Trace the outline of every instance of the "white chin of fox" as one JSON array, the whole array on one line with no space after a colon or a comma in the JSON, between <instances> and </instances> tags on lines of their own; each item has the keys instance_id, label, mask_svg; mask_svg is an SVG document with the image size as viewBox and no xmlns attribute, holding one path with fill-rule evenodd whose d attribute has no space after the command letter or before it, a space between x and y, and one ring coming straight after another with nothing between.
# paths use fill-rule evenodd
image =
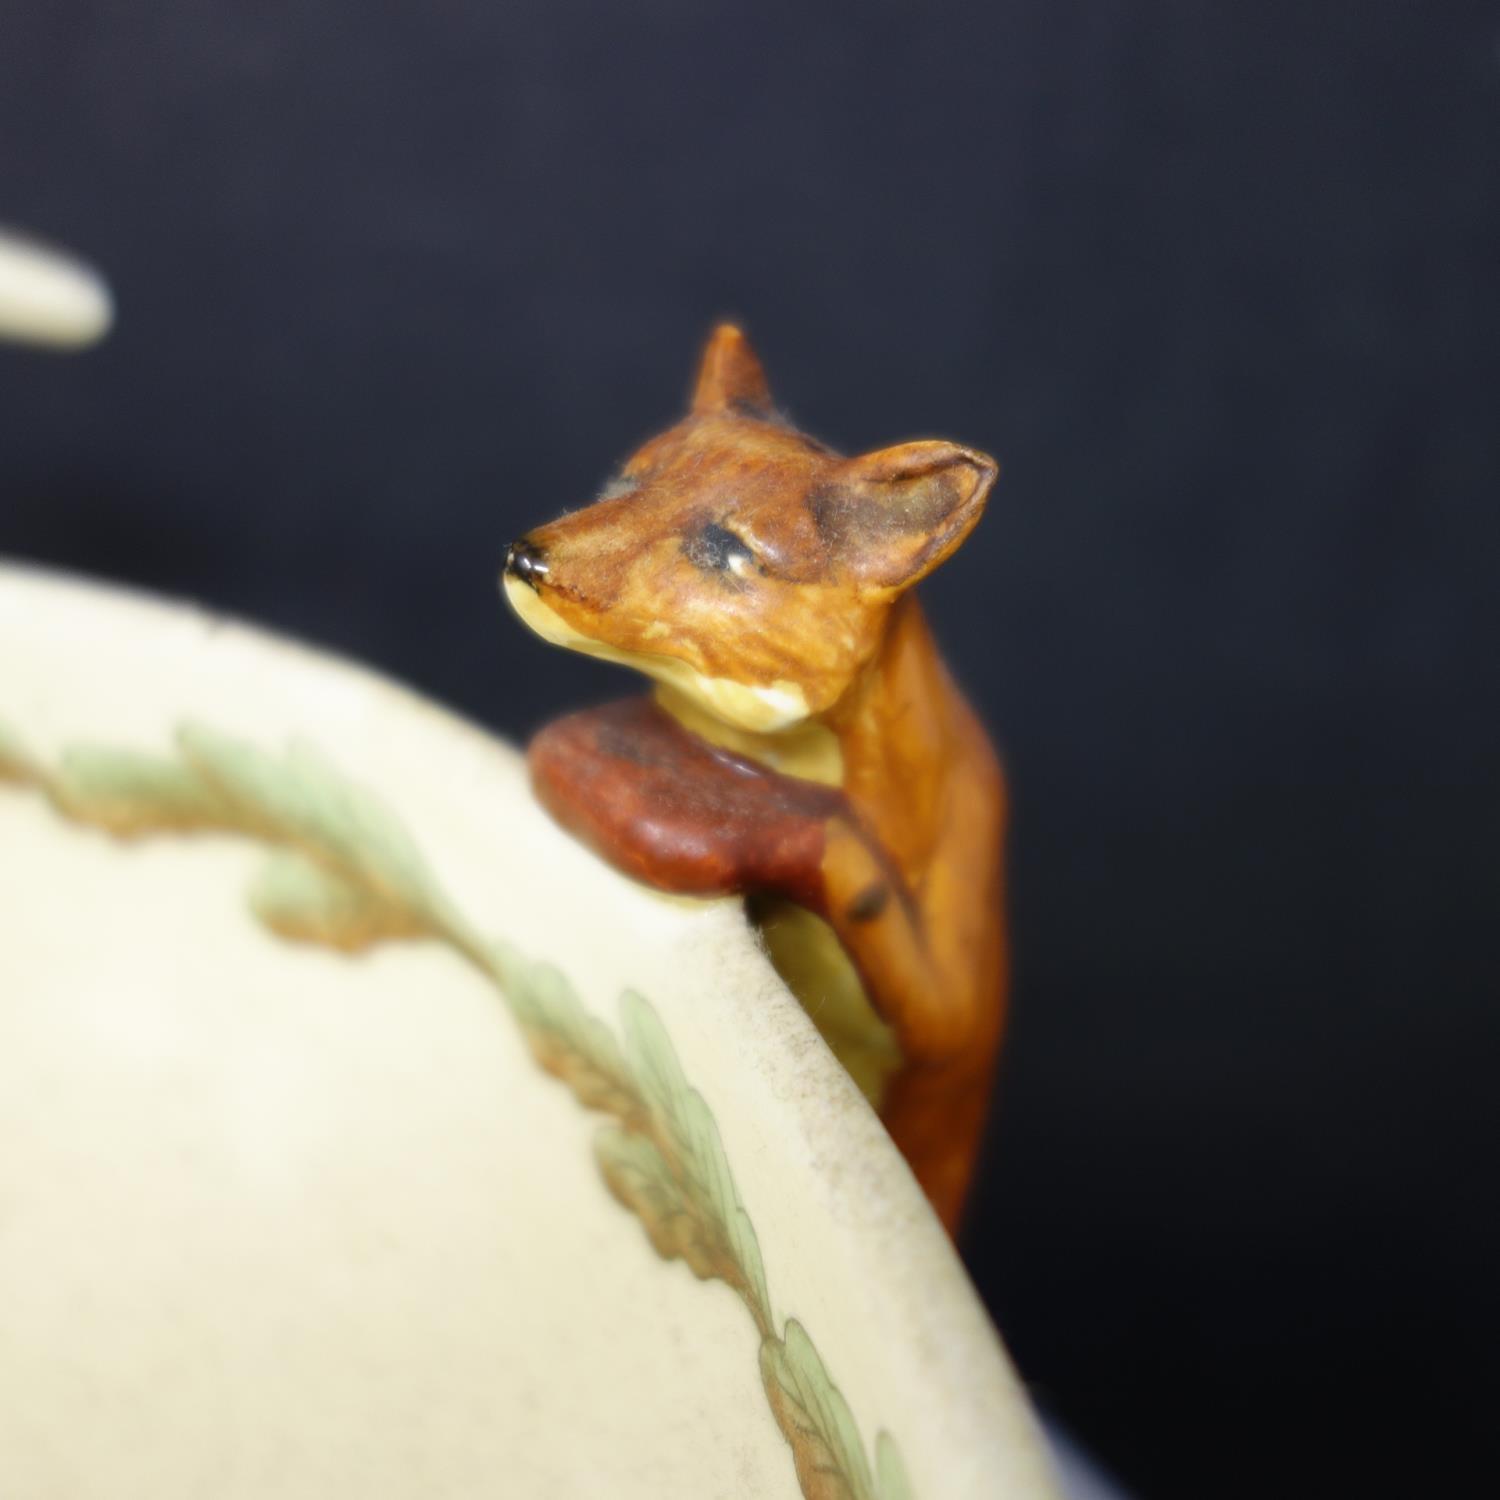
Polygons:
<instances>
[{"instance_id":1,"label":"white chin of fox","mask_svg":"<svg viewBox=\"0 0 1500 1500\"><path fill-rule=\"evenodd\" d=\"M797 685L783 681L766 684L745 684L732 679L706 677L681 660L663 655L623 651L588 637L563 620L528 584L506 575L503 584L508 601L525 624L549 643L633 668L678 691L711 716L737 728L760 734L775 734L797 726L810 717L806 697Z\"/></svg>"}]
</instances>

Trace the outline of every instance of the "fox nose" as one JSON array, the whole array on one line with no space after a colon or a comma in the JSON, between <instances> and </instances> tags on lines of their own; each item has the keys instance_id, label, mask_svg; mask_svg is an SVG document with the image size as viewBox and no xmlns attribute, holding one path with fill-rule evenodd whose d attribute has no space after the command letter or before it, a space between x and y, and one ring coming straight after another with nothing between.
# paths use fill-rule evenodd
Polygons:
<instances>
[{"instance_id":1,"label":"fox nose","mask_svg":"<svg viewBox=\"0 0 1500 1500\"><path fill-rule=\"evenodd\" d=\"M511 544L506 553L505 572L534 588L547 576L548 570L544 550L523 536Z\"/></svg>"}]
</instances>

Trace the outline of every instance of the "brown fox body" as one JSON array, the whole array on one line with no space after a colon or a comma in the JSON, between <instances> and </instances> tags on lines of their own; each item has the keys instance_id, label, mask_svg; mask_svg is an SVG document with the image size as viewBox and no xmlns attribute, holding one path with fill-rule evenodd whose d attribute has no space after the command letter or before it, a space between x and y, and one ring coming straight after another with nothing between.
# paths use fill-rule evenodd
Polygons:
<instances>
[{"instance_id":1,"label":"brown fox body","mask_svg":"<svg viewBox=\"0 0 1500 1500\"><path fill-rule=\"evenodd\" d=\"M777 417L760 366L739 330L724 324L709 339L689 417L640 448L597 502L518 539L507 554L504 589L522 619L549 641L631 665L658 680L657 695L569 716L541 731L529 750L534 785L553 815L615 865L652 886L687 895L744 894L774 962L875 1105L946 1224L956 1227L979 1141L1004 1014L1007 970L1001 867L1005 798L1001 769L984 731L948 676L911 587L960 545L980 516L997 469L986 455L942 441L912 442L845 460Z\"/></svg>"}]
</instances>

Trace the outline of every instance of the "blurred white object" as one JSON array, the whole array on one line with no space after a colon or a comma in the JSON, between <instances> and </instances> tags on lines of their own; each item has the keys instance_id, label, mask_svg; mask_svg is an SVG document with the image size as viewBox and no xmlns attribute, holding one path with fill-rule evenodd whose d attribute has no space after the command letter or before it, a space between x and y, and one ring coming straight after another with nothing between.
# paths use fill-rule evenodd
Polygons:
<instances>
[{"instance_id":1,"label":"blurred white object","mask_svg":"<svg viewBox=\"0 0 1500 1500\"><path fill-rule=\"evenodd\" d=\"M97 342L108 331L113 319L113 303L107 286L95 271L70 255L0 228L0 339L63 348L80 348Z\"/></svg>"}]
</instances>

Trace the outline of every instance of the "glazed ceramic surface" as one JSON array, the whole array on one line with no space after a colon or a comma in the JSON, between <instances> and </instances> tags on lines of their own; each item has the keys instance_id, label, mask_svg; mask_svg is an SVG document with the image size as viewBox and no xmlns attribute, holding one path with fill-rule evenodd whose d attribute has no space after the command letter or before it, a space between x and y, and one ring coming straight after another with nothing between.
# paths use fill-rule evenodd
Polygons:
<instances>
[{"instance_id":1,"label":"glazed ceramic surface","mask_svg":"<svg viewBox=\"0 0 1500 1500\"><path fill-rule=\"evenodd\" d=\"M1028 1497L1054 1493L1033 1417L949 1244L881 1127L756 947L734 903L669 900L630 884L561 835L533 803L516 753L380 678L208 616L14 568L0 571L0 1495L118 1500L217 1497L617 1496Z\"/></svg>"}]
</instances>

